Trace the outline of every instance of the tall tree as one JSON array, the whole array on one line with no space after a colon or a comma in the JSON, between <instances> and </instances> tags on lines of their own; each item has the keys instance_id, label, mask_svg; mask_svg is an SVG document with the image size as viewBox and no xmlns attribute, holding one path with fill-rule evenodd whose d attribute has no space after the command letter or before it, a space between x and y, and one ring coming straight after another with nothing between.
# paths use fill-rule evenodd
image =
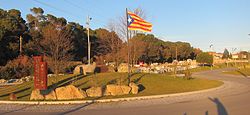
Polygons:
<instances>
[{"instance_id":1,"label":"tall tree","mask_svg":"<svg viewBox=\"0 0 250 115\"><path fill-rule=\"evenodd\" d=\"M0 48L0 65L4 65L8 62L6 61L13 59L17 57L19 53L19 37L24 34L27 30L24 19L21 16L21 12L18 10L13 9L6 11L2 9L0 9Z\"/></svg>"},{"instance_id":2,"label":"tall tree","mask_svg":"<svg viewBox=\"0 0 250 115\"><path fill-rule=\"evenodd\" d=\"M53 25L48 25L43 29L42 34L43 32L43 39L41 42L41 48L44 55L48 57L49 65L49 66L54 73L57 74L60 72L63 72L66 67L67 67L68 61L70 61L72 59L73 55L72 56L73 44L71 35L71 31L69 31L65 29L57 29L57 27Z\"/></svg>"},{"instance_id":3,"label":"tall tree","mask_svg":"<svg viewBox=\"0 0 250 115\"><path fill-rule=\"evenodd\" d=\"M226 49L225 48L223 54L222 58L224 59L228 59L230 55L228 50Z\"/></svg>"},{"instance_id":4,"label":"tall tree","mask_svg":"<svg viewBox=\"0 0 250 115\"><path fill-rule=\"evenodd\" d=\"M208 64L212 65L213 63L213 56L206 52L204 52L199 54L198 53L197 59L196 57L197 62L202 63L204 66L204 64Z\"/></svg>"}]
</instances>

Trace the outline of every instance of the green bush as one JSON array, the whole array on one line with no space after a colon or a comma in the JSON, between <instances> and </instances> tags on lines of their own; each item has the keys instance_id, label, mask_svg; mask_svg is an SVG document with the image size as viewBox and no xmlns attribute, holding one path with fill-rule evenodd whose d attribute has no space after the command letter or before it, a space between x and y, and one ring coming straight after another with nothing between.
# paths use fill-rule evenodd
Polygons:
<instances>
[{"instance_id":1,"label":"green bush","mask_svg":"<svg viewBox=\"0 0 250 115\"><path fill-rule=\"evenodd\" d=\"M19 56L18 58L10 61L3 67L0 70L0 79L16 79L30 75L33 73L33 69L32 62L31 58L30 58L26 56Z\"/></svg>"}]
</instances>

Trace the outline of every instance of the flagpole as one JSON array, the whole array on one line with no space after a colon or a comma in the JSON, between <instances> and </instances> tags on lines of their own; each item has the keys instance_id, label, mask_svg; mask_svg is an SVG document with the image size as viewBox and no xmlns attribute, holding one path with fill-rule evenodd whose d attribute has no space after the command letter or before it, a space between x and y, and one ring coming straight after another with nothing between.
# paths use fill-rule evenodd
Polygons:
<instances>
[{"instance_id":1,"label":"flagpole","mask_svg":"<svg viewBox=\"0 0 250 115\"><path fill-rule=\"evenodd\" d=\"M130 51L129 38L129 34L128 30L129 32L128 27L128 11L126 7L126 24L127 28L126 26L127 30L127 34L126 32L127 36L127 42L128 50L127 54L128 52L128 57L127 61L128 65L128 83L130 83Z\"/></svg>"}]
</instances>

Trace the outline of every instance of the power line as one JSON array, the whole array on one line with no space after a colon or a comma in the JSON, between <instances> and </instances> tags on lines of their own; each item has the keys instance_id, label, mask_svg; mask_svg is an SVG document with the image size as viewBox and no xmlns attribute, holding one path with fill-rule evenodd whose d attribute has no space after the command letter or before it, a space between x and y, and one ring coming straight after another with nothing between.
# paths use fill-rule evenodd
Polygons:
<instances>
[{"instance_id":1,"label":"power line","mask_svg":"<svg viewBox=\"0 0 250 115\"><path fill-rule=\"evenodd\" d=\"M33 0L38 3L46 6L54 9L64 13L67 14L68 14L75 17L76 18L77 18L81 20L84 18L80 17L77 15L67 11L53 6L49 4L36 0ZM103 26L107 25L106 24L106 23L100 20L96 19L93 19L91 20L102 25ZM82 8L75 4L74 5L70 2L68 2L69 4L73 5L73 6L81 9L82 11Z\"/></svg>"},{"instance_id":2,"label":"power line","mask_svg":"<svg viewBox=\"0 0 250 115\"><path fill-rule=\"evenodd\" d=\"M40 4L44 5L48 7L50 7L57 10L66 14L68 14L77 18L81 18L80 19L82 18L77 16L78 15L73 15L72 13L65 10L63 10L59 8L53 6L49 4L36 0L33 0L36 2Z\"/></svg>"},{"instance_id":3,"label":"power line","mask_svg":"<svg viewBox=\"0 0 250 115\"><path fill-rule=\"evenodd\" d=\"M64 0L66 2L72 6L76 7L83 11L87 13L89 12L93 14L97 14L97 16L102 18L107 16L101 15L99 13L95 12L92 11L84 8L70 1ZM94 19L93 20L93 21L97 21L97 23L100 23L106 25L106 22L100 21L102 20Z\"/></svg>"}]
</instances>

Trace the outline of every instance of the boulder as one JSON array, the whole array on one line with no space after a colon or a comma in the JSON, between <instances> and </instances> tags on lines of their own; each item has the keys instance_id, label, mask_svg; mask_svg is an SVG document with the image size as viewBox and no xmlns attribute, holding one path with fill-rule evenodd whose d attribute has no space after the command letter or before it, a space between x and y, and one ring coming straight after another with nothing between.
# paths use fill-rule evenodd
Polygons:
<instances>
[{"instance_id":1,"label":"boulder","mask_svg":"<svg viewBox=\"0 0 250 115\"><path fill-rule=\"evenodd\" d=\"M129 94L131 90L131 87L124 85L122 85L120 86L123 93L124 94Z\"/></svg>"},{"instance_id":2,"label":"boulder","mask_svg":"<svg viewBox=\"0 0 250 115\"><path fill-rule=\"evenodd\" d=\"M115 67L111 66L108 66L108 72L116 72Z\"/></svg>"},{"instance_id":3,"label":"boulder","mask_svg":"<svg viewBox=\"0 0 250 115\"><path fill-rule=\"evenodd\" d=\"M30 97L30 100L44 100L44 97L41 93L39 89L34 89L34 91L33 89Z\"/></svg>"},{"instance_id":4,"label":"boulder","mask_svg":"<svg viewBox=\"0 0 250 115\"><path fill-rule=\"evenodd\" d=\"M131 86L131 93L134 94L138 94L139 90L139 88L135 83L131 82L132 83L129 83L130 88Z\"/></svg>"},{"instance_id":5,"label":"boulder","mask_svg":"<svg viewBox=\"0 0 250 115\"><path fill-rule=\"evenodd\" d=\"M82 99L86 97L87 97L86 93L83 91L79 89L72 85L67 85L69 86L60 87L55 89L55 92L58 100L65 100L78 99Z\"/></svg>"},{"instance_id":6,"label":"boulder","mask_svg":"<svg viewBox=\"0 0 250 115\"><path fill-rule=\"evenodd\" d=\"M73 72L73 74L81 74L86 75L86 73L93 73L95 71L96 67L96 63L95 63L88 65L89 64L85 65L86 64L76 66Z\"/></svg>"},{"instance_id":7,"label":"boulder","mask_svg":"<svg viewBox=\"0 0 250 115\"><path fill-rule=\"evenodd\" d=\"M5 79L0 79L0 84L3 83L7 82L6 81Z\"/></svg>"},{"instance_id":8,"label":"boulder","mask_svg":"<svg viewBox=\"0 0 250 115\"><path fill-rule=\"evenodd\" d=\"M108 89L105 89L103 95L106 96L110 96L112 94L106 90Z\"/></svg>"},{"instance_id":9,"label":"boulder","mask_svg":"<svg viewBox=\"0 0 250 115\"><path fill-rule=\"evenodd\" d=\"M88 89L87 88L86 92L89 97L101 97L102 95L102 88L100 87L92 87Z\"/></svg>"},{"instance_id":10,"label":"boulder","mask_svg":"<svg viewBox=\"0 0 250 115\"><path fill-rule=\"evenodd\" d=\"M105 93L109 94L113 96L120 95L129 94L129 93L131 89L129 86L121 85L116 85L110 84L112 85L108 85L107 84Z\"/></svg>"},{"instance_id":11,"label":"boulder","mask_svg":"<svg viewBox=\"0 0 250 115\"><path fill-rule=\"evenodd\" d=\"M17 100L17 98L15 94L13 93L11 93L9 97L10 100Z\"/></svg>"},{"instance_id":12,"label":"boulder","mask_svg":"<svg viewBox=\"0 0 250 115\"><path fill-rule=\"evenodd\" d=\"M84 71L82 65L78 65L78 67L77 65L73 71L73 74L81 74L86 75L86 71Z\"/></svg>"},{"instance_id":13,"label":"boulder","mask_svg":"<svg viewBox=\"0 0 250 115\"><path fill-rule=\"evenodd\" d=\"M45 100L56 100L57 98L55 91L52 90L49 94L45 95Z\"/></svg>"},{"instance_id":14,"label":"boulder","mask_svg":"<svg viewBox=\"0 0 250 115\"><path fill-rule=\"evenodd\" d=\"M122 63L118 66L117 70L118 68L118 72L128 72L128 64L124 63Z\"/></svg>"}]
</instances>

